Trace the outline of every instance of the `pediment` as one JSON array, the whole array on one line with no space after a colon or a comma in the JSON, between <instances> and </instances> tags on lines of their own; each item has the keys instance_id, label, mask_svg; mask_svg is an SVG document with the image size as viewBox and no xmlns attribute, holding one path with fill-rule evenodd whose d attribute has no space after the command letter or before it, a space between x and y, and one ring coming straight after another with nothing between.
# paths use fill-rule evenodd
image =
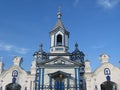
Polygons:
<instances>
[{"instance_id":1,"label":"pediment","mask_svg":"<svg viewBox=\"0 0 120 90\"><path fill-rule=\"evenodd\" d=\"M66 29L59 26L58 27L54 29L54 30L50 32L50 34L55 33L57 33L59 31L63 33L67 33L69 36L69 33Z\"/></svg>"},{"instance_id":2,"label":"pediment","mask_svg":"<svg viewBox=\"0 0 120 90\"><path fill-rule=\"evenodd\" d=\"M81 66L81 64L77 62L71 60L63 57L57 57L53 58L50 60L39 63L42 65L65 65L63 66L67 65L71 66L69 65L74 66Z\"/></svg>"}]
</instances>

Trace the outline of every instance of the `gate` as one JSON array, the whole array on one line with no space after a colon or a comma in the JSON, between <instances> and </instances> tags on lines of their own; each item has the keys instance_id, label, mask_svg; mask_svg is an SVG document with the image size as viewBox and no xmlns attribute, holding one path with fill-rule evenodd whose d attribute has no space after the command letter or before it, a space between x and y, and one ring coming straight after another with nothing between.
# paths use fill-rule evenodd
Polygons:
<instances>
[{"instance_id":1,"label":"gate","mask_svg":"<svg viewBox=\"0 0 120 90\"><path fill-rule=\"evenodd\" d=\"M101 84L101 90L117 90L117 86L114 82L108 81L107 81Z\"/></svg>"},{"instance_id":2,"label":"gate","mask_svg":"<svg viewBox=\"0 0 120 90\"><path fill-rule=\"evenodd\" d=\"M64 82L55 81L55 83L54 90L64 90L65 89L64 84Z\"/></svg>"},{"instance_id":3,"label":"gate","mask_svg":"<svg viewBox=\"0 0 120 90\"><path fill-rule=\"evenodd\" d=\"M43 88L43 90L84 90L84 89L80 87L76 87L76 85L69 85L69 87L62 82L60 83L61 82L56 82L56 85L51 85L53 86L48 85L44 85ZM40 85L40 90L42 90L42 85ZM38 90L37 88L36 90ZM77 86L78 86L78 85L77 84Z\"/></svg>"},{"instance_id":4,"label":"gate","mask_svg":"<svg viewBox=\"0 0 120 90\"><path fill-rule=\"evenodd\" d=\"M11 83L7 85L5 90L21 90L21 86L19 84L15 83Z\"/></svg>"}]
</instances>

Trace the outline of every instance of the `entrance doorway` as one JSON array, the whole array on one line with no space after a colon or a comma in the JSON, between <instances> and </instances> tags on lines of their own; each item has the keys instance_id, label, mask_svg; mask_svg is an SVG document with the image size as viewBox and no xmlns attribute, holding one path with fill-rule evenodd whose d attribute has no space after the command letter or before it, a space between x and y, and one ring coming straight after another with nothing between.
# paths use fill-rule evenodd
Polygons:
<instances>
[{"instance_id":1,"label":"entrance doorway","mask_svg":"<svg viewBox=\"0 0 120 90\"><path fill-rule=\"evenodd\" d=\"M107 81L101 84L101 90L117 90L117 86L114 82L110 81Z\"/></svg>"},{"instance_id":2,"label":"entrance doorway","mask_svg":"<svg viewBox=\"0 0 120 90\"><path fill-rule=\"evenodd\" d=\"M55 84L54 89L55 90L64 90L64 80L63 82L62 78L58 77L58 79L57 77L54 83L55 83L54 86Z\"/></svg>"},{"instance_id":3,"label":"entrance doorway","mask_svg":"<svg viewBox=\"0 0 120 90\"><path fill-rule=\"evenodd\" d=\"M11 83L7 85L5 90L21 90L21 86L19 84L15 83Z\"/></svg>"},{"instance_id":4,"label":"entrance doorway","mask_svg":"<svg viewBox=\"0 0 120 90\"><path fill-rule=\"evenodd\" d=\"M65 90L66 87L67 89L70 83L69 81L70 79L70 74L65 72L59 71L56 72L48 74L50 78L50 85L52 88L54 90ZM52 85L52 84L54 84L53 88ZM66 82L66 80L67 80L67 81ZM65 86L65 84L66 84L66 85Z\"/></svg>"}]
</instances>

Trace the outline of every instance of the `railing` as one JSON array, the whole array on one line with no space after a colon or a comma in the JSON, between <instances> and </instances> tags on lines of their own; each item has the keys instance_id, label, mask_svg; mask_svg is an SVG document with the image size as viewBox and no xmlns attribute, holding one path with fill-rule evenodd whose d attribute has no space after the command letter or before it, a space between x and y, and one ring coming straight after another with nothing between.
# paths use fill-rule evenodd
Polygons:
<instances>
[{"instance_id":1,"label":"railing","mask_svg":"<svg viewBox=\"0 0 120 90\"><path fill-rule=\"evenodd\" d=\"M41 90L83 90L81 86L79 85L72 85L66 86L68 85L63 86L59 86L51 85L53 86L47 85L42 86L41 84L40 89ZM37 88L37 90L38 90L38 89Z\"/></svg>"}]
</instances>

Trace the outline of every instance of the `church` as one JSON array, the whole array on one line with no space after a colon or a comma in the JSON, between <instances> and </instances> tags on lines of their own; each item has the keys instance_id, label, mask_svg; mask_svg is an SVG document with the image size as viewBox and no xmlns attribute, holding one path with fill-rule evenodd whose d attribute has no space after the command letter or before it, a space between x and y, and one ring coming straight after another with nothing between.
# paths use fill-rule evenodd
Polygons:
<instances>
[{"instance_id":1,"label":"church","mask_svg":"<svg viewBox=\"0 0 120 90\"><path fill-rule=\"evenodd\" d=\"M4 69L4 64L1 60L0 65L0 90L120 90L120 82L119 78L120 74L120 69L110 63L109 62L109 55L105 54L105 53L100 55L99 57L101 64L95 71L92 71L91 67L90 62L89 60L84 60L85 54L81 51L79 50L78 45L76 42L74 47L75 47L73 52L69 52L69 40L70 32L67 30L62 22L62 15L60 9L57 14L57 21L53 29L49 32L50 38L50 52L46 52L43 50L43 46L41 43L39 48L40 49L33 53L33 59L32 64L29 71L24 70L21 66L22 62L23 62L23 58L18 56L14 57L12 66L5 70Z\"/></svg>"}]
</instances>

